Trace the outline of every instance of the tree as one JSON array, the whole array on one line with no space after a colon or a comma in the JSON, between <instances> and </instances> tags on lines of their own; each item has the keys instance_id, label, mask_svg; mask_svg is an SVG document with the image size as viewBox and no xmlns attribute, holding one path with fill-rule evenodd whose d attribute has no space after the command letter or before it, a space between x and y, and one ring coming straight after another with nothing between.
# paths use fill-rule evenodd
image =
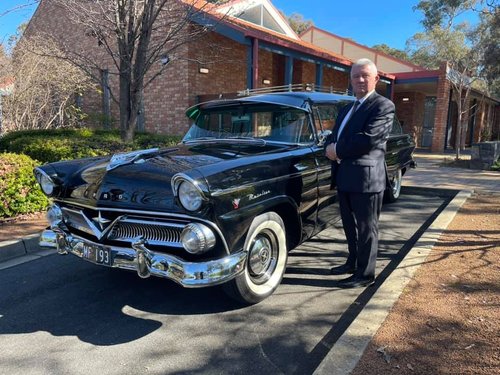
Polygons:
<instances>
[{"instance_id":1,"label":"tree","mask_svg":"<svg viewBox=\"0 0 500 375\"><path fill-rule=\"evenodd\" d=\"M192 24L193 18L206 17L205 11L212 5L194 0L44 0L64 9L66 13L78 29L84 32L87 37L94 38L98 47L91 53L80 48L72 35L59 35L53 38L62 53L59 58L69 61L85 71L96 83L101 81L102 71L107 71L118 78L118 93L110 84L109 88L112 99L119 104L121 138L128 143L133 138L144 89L166 69L169 62L181 57L183 47L206 33L211 28ZM211 24L217 23L217 17L212 13Z\"/></svg>"},{"instance_id":2,"label":"tree","mask_svg":"<svg viewBox=\"0 0 500 375\"><path fill-rule=\"evenodd\" d=\"M453 96L457 104L458 113L457 128L455 136L455 143L456 159L460 159L460 152L464 147L468 123L468 118L466 114L471 110L468 106L470 92L476 82L483 76L484 68L482 61L481 49L478 44L477 36L477 29L466 23L456 23L457 16L468 11L476 11L476 7L485 2L478 0L421 0L415 8L424 12L424 18L422 22L426 32L417 34L407 42L407 48L411 51L413 60L418 64L432 69L437 67L441 61L448 61L447 77L452 87Z\"/></svg>"},{"instance_id":3,"label":"tree","mask_svg":"<svg viewBox=\"0 0 500 375\"><path fill-rule=\"evenodd\" d=\"M370 48L372 48L379 51L396 58L399 59L407 61L411 61L410 57L405 51L394 48L391 47L385 44L377 44L379 45L374 45Z\"/></svg>"},{"instance_id":4,"label":"tree","mask_svg":"<svg viewBox=\"0 0 500 375\"><path fill-rule=\"evenodd\" d=\"M0 79L8 75L9 74L10 66L10 60L5 51L3 44L0 44Z\"/></svg>"},{"instance_id":5,"label":"tree","mask_svg":"<svg viewBox=\"0 0 500 375\"><path fill-rule=\"evenodd\" d=\"M500 49L498 44L500 39L500 6L496 6L488 12L481 12L480 17L480 22L474 34L477 38L477 45L481 52L481 63L483 67L483 75L488 84L487 87L491 96L500 97L500 64L498 63L500 60Z\"/></svg>"},{"instance_id":6,"label":"tree","mask_svg":"<svg viewBox=\"0 0 500 375\"><path fill-rule=\"evenodd\" d=\"M300 35L303 32L310 27L314 25L313 21L311 20L305 20L303 15L298 13L293 13L290 15L285 17L287 20L290 26L295 32L296 33Z\"/></svg>"},{"instance_id":7,"label":"tree","mask_svg":"<svg viewBox=\"0 0 500 375\"><path fill-rule=\"evenodd\" d=\"M42 129L78 125L83 115L79 109L74 105L76 93L86 90L92 89L89 78L79 69L67 61L63 61L52 56L61 56L62 52L57 50L57 46L47 40L38 38L33 38L18 45L13 58L15 62L12 66L11 73L14 78L14 88L9 95L3 97L3 110L5 117L5 131L33 129Z\"/></svg>"}]
</instances>

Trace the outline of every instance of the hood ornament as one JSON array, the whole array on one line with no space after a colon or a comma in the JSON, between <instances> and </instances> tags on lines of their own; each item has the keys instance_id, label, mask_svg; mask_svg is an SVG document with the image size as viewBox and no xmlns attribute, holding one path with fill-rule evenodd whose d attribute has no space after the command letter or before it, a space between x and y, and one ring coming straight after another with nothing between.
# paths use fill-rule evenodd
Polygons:
<instances>
[{"instance_id":1,"label":"hood ornament","mask_svg":"<svg viewBox=\"0 0 500 375\"><path fill-rule=\"evenodd\" d=\"M114 154L111 158L109 163L106 168L107 172L122 165L132 163L141 157L144 156L156 153L159 151L159 148L152 148L154 149L142 150L133 151L131 152Z\"/></svg>"}]
</instances>

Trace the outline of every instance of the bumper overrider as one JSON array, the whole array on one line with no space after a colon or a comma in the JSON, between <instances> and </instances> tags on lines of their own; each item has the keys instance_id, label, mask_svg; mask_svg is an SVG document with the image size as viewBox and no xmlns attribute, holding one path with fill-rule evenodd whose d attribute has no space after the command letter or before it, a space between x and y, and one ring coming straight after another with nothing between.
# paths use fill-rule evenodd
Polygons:
<instances>
[{"instance_id":1,"label":"bumper overrider","mask_svg":"<svg viewBox=\"0 0 500 375\"><path fill-rule=\"evenodd\" d=\"M178 257L149 250L146 241L139 237L131 243L131 248L125 247L107 246L87 240L71 234L56 226L52 226L50 230L46 230L41 234L39 246L57 248L59 254L66 254L70 253L98 265L135 271L143 278L154 276L169 279L185 287L193 288L210 286L224 283L232 279L244 270L244 266L247 256L247 252L241 251L224 257L220 259L203 262L187 262Z\"/></svg>"}]
</instances>

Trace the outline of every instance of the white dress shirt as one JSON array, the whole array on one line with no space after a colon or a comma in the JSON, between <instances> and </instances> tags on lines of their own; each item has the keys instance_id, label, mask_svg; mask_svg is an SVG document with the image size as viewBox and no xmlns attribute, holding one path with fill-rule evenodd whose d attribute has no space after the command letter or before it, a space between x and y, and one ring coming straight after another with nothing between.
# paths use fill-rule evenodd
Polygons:
<instances>
[{"instance_id":1,"label":"white dress shirt","mask_svg":"<svg viewBox=\"0 0 500 375\"><path fill-rule=\"evenodd\" d=\"M349 121L353 113L354 106L354 104L344 118L340 126L337 136L337 141L340 137L340 135L348 121ZM372 90L363 97L359 99L355 100L359 103L356 109L357 110L363 103L375 90Z\"/></svg>"}]
</instances>

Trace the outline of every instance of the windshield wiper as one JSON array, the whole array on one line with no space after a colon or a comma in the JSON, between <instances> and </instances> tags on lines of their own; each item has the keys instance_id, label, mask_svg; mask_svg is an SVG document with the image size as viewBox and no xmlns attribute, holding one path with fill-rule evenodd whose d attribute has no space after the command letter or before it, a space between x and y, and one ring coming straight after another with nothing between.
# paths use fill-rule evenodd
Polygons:
<instances>
[{"instance_id":1,"label":"windshield wiper","mask_svg":"<svg viewBox=\"0 0 500 375\"><path fill-rule=\"evenodd\" d=\"M201 141L212 141L216 139L216 137L214 136L206 136L204 137L200 137L192 139L187 140L183 140L182 143L187 143Z\"/></svg>"},{"instance_id":2,"label":"windshield wiper","mask_svg":"<svg viewBox=\"0 0 500 375\"><path fill-rule=\"evenodd\" d=\"M223 142L232 143L235 141L242 141L245 143L259 143L262 145L266 145L266 140L259 138L250 137L244 136L232 136L230 137L219 138L213 137L201 137L185 141L182 143L204 142Z\"/></svg>"}]
</instances>

